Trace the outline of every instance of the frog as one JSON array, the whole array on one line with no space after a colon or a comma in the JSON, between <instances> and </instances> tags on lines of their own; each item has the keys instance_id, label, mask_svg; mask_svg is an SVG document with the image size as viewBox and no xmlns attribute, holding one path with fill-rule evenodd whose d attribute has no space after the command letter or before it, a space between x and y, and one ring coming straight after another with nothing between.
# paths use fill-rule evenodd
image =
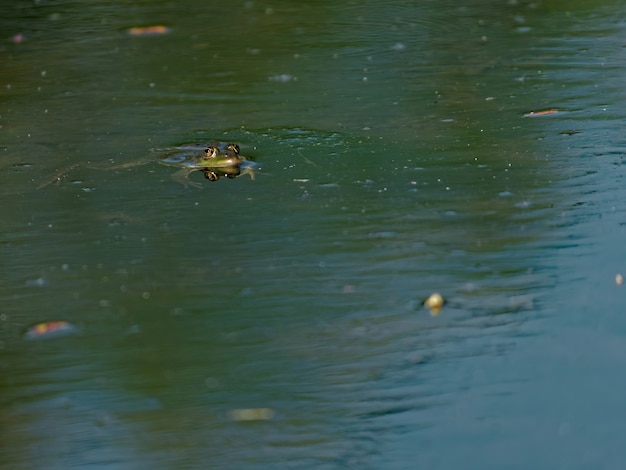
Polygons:
<instances>
[{"instance_id":1,"label":"frog","mask_svg":"<svg viewBox=\"0 0 626 470\"><path fill-rule=\"evenodd\" d=\"M223 177L233 179L247 173L251 179L255 178L256 163L241 155L239 144L213 141L208 143L188 144L157 150L167 152L157 161L162 164L180 169L172 175L173 179L186 187L190 186L202 189L202 184L189 180L189 175L196 171L200 171L208 181L216 181ZM146 164L154 159L143 159L137 161L116 165L103 166L99 165L83 165L88 168L103 170L114 170L125 169ZM41 188L55 182L60 182L70 170L82 165L75 163L58 172L39 186Z\"/></svg>"},{"instance_id":2,"label":"frog","mask_svg":"<svg viewBox=\"0 0 626 470\"><path fill-rule=\"evenodd\" d=\"M186 186L202 187L199 183L191 182L188 176L195 171L201 171L205 178L211 181L217 181L223 176L232 179L247 173L253 180L255 175L254 169L256 165L248 159L240 154L240 148L236 143L212 142L207 145L187 145L176 147L176 151L167 155L160 160L162 164L181 168L172 176L175 180ZM204 150L198 152L199 148Z\"/></svg>"}]
</instances>

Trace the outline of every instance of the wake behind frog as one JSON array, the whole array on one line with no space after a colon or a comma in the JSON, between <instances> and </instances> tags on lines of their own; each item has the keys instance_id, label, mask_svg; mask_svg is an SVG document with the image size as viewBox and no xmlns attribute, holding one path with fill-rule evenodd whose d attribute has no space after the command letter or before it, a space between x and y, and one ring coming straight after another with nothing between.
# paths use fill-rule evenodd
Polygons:
<instances>
[{"instance_id":1,"label":"wake behind frog","mask_svg":"<svg viewBox=\"0 0 626 470\"><path fill-rule=\"evenodd\" d=\"M207 144L192 144L163 149L168 152L157 161L163 165L181 168L171 177L185 186L202 187L200 183L190 181L189 176L192 172L199 171L210 181L215 181L224 176L231 179L244 174L248 174L254 180L256 164L240 154L239 146L233 143L219 142L214 141ZM103 170L117 170L130 168L146 164L154 160L150 158L118 165L105 166L97 165L83 165L89 168ZM82 165L76 163L56 173L53 178L42 183L39 188L46 186L54 182L60 182L70 170Z\"/></svg>"}]
</instances>

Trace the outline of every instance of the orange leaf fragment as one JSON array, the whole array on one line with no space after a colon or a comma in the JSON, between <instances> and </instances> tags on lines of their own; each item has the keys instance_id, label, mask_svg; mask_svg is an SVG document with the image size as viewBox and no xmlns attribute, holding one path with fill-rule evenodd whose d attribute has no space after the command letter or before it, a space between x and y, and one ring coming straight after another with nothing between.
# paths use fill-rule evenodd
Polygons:
<instances>
[{"instance_id":1,"label":"orange leaf fragment","mask_svg":"<svg viewBox=\"0 0 626 470\"><path fill-rule=\"evenodd\" d=\"M133 27L128 30L129 34L135 36L154 35L158 35L165 34L170 32L170 28L162 25L153 25L155 26L139 27Z\"/></svg>"},{"instance_id":2,"label":"orange leaf fragment","mask_svg":"<svg viewBox=\"0 0 626 470\"><path fill-rule=\"evenodd\" d=\"M550 110L539 111L535 111L524 114L523 117L535 117L549 115L557 114L559 111L556 109L548 109Z\"/></svg>"}]
</instances>

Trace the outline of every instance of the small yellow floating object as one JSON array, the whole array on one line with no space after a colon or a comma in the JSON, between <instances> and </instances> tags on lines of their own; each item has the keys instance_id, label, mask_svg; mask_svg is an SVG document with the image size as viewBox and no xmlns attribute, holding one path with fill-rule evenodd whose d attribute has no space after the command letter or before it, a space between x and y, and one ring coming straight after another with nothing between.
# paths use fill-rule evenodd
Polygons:
<instances>
[{"instance_id":1,"label":"small yellow floating object","mask_svg":"<svg viewBox=\"0 0 626 470\"><path fill-rule=\"evenodd\" d=\"M273 419L274 413L272 409L268 408L248 408L246 409L235 409L230 412L230 416L233 421L257 421Z\"/></svg>"},{"instance_id":2,"label":"small yellow floating object","mask_svg":"<svg viewBox=\"0 0 626 470\"><path fill-rule=\"evenodd\" d=\"M622 285L623 283L623 277L622 275L618 273L615 277L616 286L617 285Z\"/></svg>"},{"instance_id":3,"label":"small yellow floating object","mask_svg":"<svg viewBox=\"0 0 626 470\"><path fill-rule=\"evenodd\" d=\"M445 299L438 293L432 293L423 303L424 306L429 309L431 315L436 316L440 313L445 303Z\"/></svg>"}]
</instances>

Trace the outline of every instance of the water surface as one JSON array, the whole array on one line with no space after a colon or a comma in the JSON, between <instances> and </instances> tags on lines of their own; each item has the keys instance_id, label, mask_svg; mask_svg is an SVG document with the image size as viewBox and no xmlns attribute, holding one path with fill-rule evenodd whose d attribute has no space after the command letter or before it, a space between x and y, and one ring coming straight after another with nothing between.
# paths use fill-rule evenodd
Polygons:
<instances>
[{"instance_id":1,"label":"water surface","mask_svg":"<svg viewBox=\"0 0 626 470\"><path fill-rule=\"evenodd\" d=\"M186 2L185 8L166 2L118 4L69 2L2 6L1 86L2 308L0 315L3 467L10 468L577 468L621 468L623 424L620 360L624 353L623 290L614 277L624 271L624 27L622 2L428 2L274 3ZM236 142L261 167L257 177L210 182L191 174L205 189L187 188L171 180L172 168L158 164L159 148L216 139ZM29 341L22 335L31 324L62 319L78 326L74 335ZM420 304L431 292L441 292L449 301L440 315L432 316ZM162 24L170 28L169 34L133 37L127 28ZM58 184L40 185L68 166L72 168ZM257 420L242 421L238 410L257 409ZM154 163L119 168L148 157ZM529 117L527 112L556 110L553 114Z\"/></svg>"}]
</instances>

